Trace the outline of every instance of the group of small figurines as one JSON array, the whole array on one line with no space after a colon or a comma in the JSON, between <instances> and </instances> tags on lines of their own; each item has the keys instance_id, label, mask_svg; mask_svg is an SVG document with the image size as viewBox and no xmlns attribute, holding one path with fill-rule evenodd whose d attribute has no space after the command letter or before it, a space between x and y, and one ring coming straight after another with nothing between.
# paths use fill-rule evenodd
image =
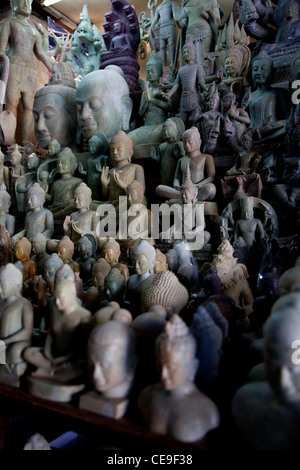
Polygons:
<instances>
[{"instance_id":1,"label":"group of small figurines","mask_svg":"<svg viewBox=\"0 0 300 470\"><path fill-rule=\"evenodd\" d=\"M299 291L300 274L299 215L300 188L299 167L299 106L292 102L292 82L300 77L300 2L279 0L276 8L265 1L242 0L239 19L232 14L222 25L218 1L189 0L180 8L172 0L163 0L149 19L144 12L139 18L127 0L113 1L103 37L89 19L86 5L68 53L62 40L56 39L56 61L48 50L46 30L31 19L31 0L11 0L12 14L0 23L0 53L3 82L6 86L5 116L0 113L0 340L5 346L5 364L0 364L0 382L22 388L36 396L60 402L76 401L80 408L116 419L137 408L147 429L192 444L219 427L229 410L244 443L251 448L282 449L296 448L299 443L298 412L300 406L299 359L294 353L300 342ZM136 54L141 40L152 48L146 64L147 82L139 81ZM52 74L48 84L37 90L34 54ZM285 81L275 80L275 65L286 49L290 76ZM21 144L16 143L16 111L22 99ZM158 214L152 202L163 204ZM138 96L139 112L133 109ZM251 44L248 35L260 42Z\"/></svg>"}]
</instances>

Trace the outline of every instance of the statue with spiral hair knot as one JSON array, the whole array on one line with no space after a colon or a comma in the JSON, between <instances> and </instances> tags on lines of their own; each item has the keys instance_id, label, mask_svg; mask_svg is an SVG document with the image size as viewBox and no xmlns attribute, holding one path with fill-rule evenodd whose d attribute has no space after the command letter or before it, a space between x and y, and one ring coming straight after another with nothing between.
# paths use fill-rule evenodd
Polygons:
<instances>
[{"instance_id":1,"label":"statue with spiral hair knot","mask_svg":"<svg viewBox=\"0 0 300 470\"><path fill-rule=\"evenodd\" d=\"M220 420L218 409L211 399L198 390L193 380L199 363L196 357L196 340L189 331L188 327L178 315L173 315L167 323L164 330L156 340L156 355L160 377L160 383L149 386L142 391L138 399L138 406L145 425L154 433L168 435L181 442L194 442L203 438L209 431L218 427Z\"/></svg>"}]
</instances>

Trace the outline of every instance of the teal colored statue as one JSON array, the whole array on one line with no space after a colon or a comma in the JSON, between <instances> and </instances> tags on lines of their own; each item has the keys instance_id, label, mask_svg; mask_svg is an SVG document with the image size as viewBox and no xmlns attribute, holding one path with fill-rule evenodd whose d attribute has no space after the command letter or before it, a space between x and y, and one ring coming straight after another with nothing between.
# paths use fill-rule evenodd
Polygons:
<instances>
[{"instance_id":1,"label":"teal colored statue","mask_svg":"<svg viewBox=\"0 0 300 470\"><path fill-rule=\"evenodd\" d=\"M74 33L73 42L68 57L67 61L71 66L77 78L82 77L88 73L100 68L101 59L100 54L103 52L107 51L104 41L98 28L92 24L88 14L87 5L84 5L80 18L81 21L77 29Z\"/></svg>"}]
</instances>

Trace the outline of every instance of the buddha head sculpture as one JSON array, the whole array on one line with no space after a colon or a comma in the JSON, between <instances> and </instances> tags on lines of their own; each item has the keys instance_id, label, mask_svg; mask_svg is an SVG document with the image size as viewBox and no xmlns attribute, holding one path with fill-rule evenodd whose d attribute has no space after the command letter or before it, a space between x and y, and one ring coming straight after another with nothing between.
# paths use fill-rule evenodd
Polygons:
<instances>
[{"instance_id":1,"label":"buddha head sculpture","mask_svg":"<svg viewBox=\"0 0 300 470\"><path fill-rule=\"evenodd\" d=\"M27 204L29 209L32 210L43 207L43 206L45 202L45 192L41 186L37 183L34 183L28 190L27 197L28 195L28 200Z\"/></svg>"},{"instance_id":2,"label":"buddha head sculpture","mask_svg":"<svg viewBox=\"0 0 300 470\"><path fill-rule=\"evenodd\" d=\"M181 119L177 117L172 117L174 118L168 118L164 123L162 127L163 137L165 141L169 143L180 140L185 129L185 127L184 123Z\"/></svg>"},{"instance_id":3,"label":"buddha head sculpture","mask_svg":"<svg viewBox=\"0 0 300 470\"><path fill-rule=\"evenodd\" d=\"M58 255L62 260L65 264L68 260L71 260L74 253L74 244L71 239L67 236L63 236L65 237L62 237L58 244Z\"/></svg>"},{"instance_id":4,"label":"buddha head sculpture","mask_svg":"<svg viewBox=\"0 0 300 470\"><path fill-rule=\"evenodd\" d=\"M58 173L62 175L66 174L70 174L73 175L77 168L78 164L77 159L75 155L69 147L65 147L59 154L57 158L57 167Z\"/></svg>"},{"instance_id":5,"label":"buddha head sculpture","mask_svg":"<svg viewBox=\"0 0 300 470\"><path fill-rule=\"evenodd\" d=\"M105 260L111 267L118 262L121 252L119 243L115 240L111 238L106 241L102 247L102 254Z\"/></svg>"},{"instance_id":6,"label":"buddha head sculpture","mask_svg":"<svg viewBox=\"0 0 300 470\"><path fill-rule=\"evenodd\" d=\"M298 361L299 354L297 348L300 336L299 307L299 300L296 302L290 300L294 293L285 295L281 300L281 309L271 314L264 325L264 342L265 346L264 351L267 380L275 393L278 399L286 404L299 402L300 398L300 373Z\"/></svg>"},{"instance_id":7,"label":"buddha head sculpture","mask_svg":"<svg viewBox=\"0 0 300 470\"><path fill-rule=\"evenodd\" d=\"M92 192L90 188L84 183L81 183L75 188L74 193L75 205L76 207L80 212L88 210L92 202Z\"/></svg>"},{"instance_id":8,"label":"buddha head sculpture","mask_svg":"<svg viewBox=\"0 0 300 470\"><path fill-rule=\"evenodd\" d=\"M123 76L114 69L110 69L98 70L90 73L83 77L78 85L76 94L77 112L78 125L84 139L89 140L94 134L99 133L105 135L109 142L113 136L117 134L119 130L128 130L132 107L132 102L129 95L129 88Z\"/></svg>"},{"instance_id":9,"label":"buddha head sculpture","mask_svg":"<svg viewBox=\"0 0 300 470\"><path fill-rule=\"evenodd\" d=\"M123 398L127 397L132 385L136 364L135 347L135 336L133 330L123 323L115 320L111 320L95 327L92 331L89 338L87 351L88 365L90 377L96 391L100 393L107 398Z\"/></svg>"},{"instance_id":10,"label":"buddha head sculpture","mask_svg":"<svg viewBox=\"0 0 300 470\"><path fill-rule=\"evenodd\" d=\"M74 88L63 85L47 85L36 92L33 106L34 124L35 135L38 142L42 148L47 149L50 142L55 138L62 147L72 146L75 142L77 126L76 115L76 103L75 98L76 92Z\"/></svg>"},{"instance_id":11,"label":"buddha head sculpture","mask_svg":"<svg viewBox=\"0 0 300 470\"><path fill-rule=\"evenodd\" d=\"M174 390L189 382L193 382L198 365L198 361L196 357L196 340L189 331L188 327L178 315L173 315L166 324L164 332L160 334L156 341L156 354L160 378L163 388L167 391Z\"/></svg>"},{"instance_id":12,"label":"buddha head sculpture","mask_svg":"<svg viewBox=\"0 0 300 470\"><path fill-rule=\"evenodd\" d=\"M254 83L257 88L264 88L269 86L272 80L273 67L273 63L271 58L266 52L262 51L252 60L252 78Z\"/></svg>"},{"instance_id":13,"label":"buddha head sculpture","mask_svg":"<svg viewBox=\"0 0 300 470\"><path fill-rule=\"evenodd\" d=\"M137 244L135 245L132 251L132 256L133 266L135 270L136 274L141 275L148 273L152 273L155 263L156 259L156 255L155 248L146 240L142 240Z\"/></svg>"},{"instance_id":14,"label":"buddha head sculpture","mask_svg":"<svg viewBox=\"0 0 300 470\"><path fill-rule=\"evenodd\" d=\"M129 207L130 206L134 204L139 204L143 203L144 199L144 190L142 186L138 181L134 180L133 182L128 185L126 189L126 193L128 200Z\"/></svg>"}]
</instances>

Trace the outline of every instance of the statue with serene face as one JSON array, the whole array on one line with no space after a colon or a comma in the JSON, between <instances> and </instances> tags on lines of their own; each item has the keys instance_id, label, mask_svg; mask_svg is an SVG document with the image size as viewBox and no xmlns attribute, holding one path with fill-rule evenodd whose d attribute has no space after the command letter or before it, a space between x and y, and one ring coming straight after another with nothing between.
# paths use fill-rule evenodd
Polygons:
<instances>
[{"instance_id":1,"label":"statue with serene face","mask_svg":"<svg viewBox=\"0 0 300 470\"><path fill-rule=\"evenodd\" d=\"M24 236L31 242L35 236L40 233L44 235L47 239L51 239L54 232L54 224L52 212L50 210L43 207L45 200L45 192L38 183L34 183L28 190L28 200L27 205L29 210L26 215L25 222L25 227L22 231L17 233L12 239L13 244L17 242L21 238Z\"/></svg>"},{"instance_id":2,"label":"statue with serene face","mask_svg":"<svg viewBox=\"0 0 300 470\"><path fill-rule=\"evenodd\" d=\"M0 42L0 54L5 54L9 46L9 55L10 69L6 92L6 110L11 112L17 117L17 108L21 100L23 108L22 121L22 142L27 142L31 141L33 127L32 112L34 96L37 88L37 72L35 64L35 56L40 61L51 71L56 62L52 59L44 52L41 38L39 33L36 28L29 23L32 7L33 0L11 0L12 17L3 19L1 23Z\"/></svg>"},{"instance_id":3,"label":"statue with serene face","mask_svg":"<svg viewBox=\"0 0 300 470\"><path fill-rule=\"evenodd\" d=\"M110 153L113 164L113 168L105 167L103 169L101 177L102 189L104 196L108 201L118 201L119 196L126 195L126 187L132 182L136 180L142 185L144 192L145 190L145 179L143 167L137 164L131 163L131 158L133 154L133 145L131 139L126 135L124 131L119 131L118 134L113 137L110 143Z\"/></svg>"},{"instance_id":4,"label":"statue with serene face","mask_svg":"<svg viewBox=\"0 0 300 470\"><path fill-rule=\"evenodd\" d=\"M191 180L198 189L198 201L212 200L216 193L216 188L213 183L215 179L215 167L213 157L207 154L203 154L200 149L201 143L202 143L199 131L196 127L192 127L184 132L182 138L185 150L187 155L178 160L173 183L173 188L163 185L159 185L156 189L157 195L164 198L180 200L181 196L180 187L186 178L187 170L188 165L191 176Z\"/></svg>"},{"instance_id":5,"label":"statue with serene face","mask_svg":"<svg viewBox=\"0 0 300 470\"><path fill-rule=\"evenodd\" d=\"M88 342L87 356L88 360L88 368L91 381L96 390L80 397L80 407L107 416L115 418L119 418L125 414L128 404L128 398L133 382L136 365L135 346L135 336L133 331L130 327L119 321L115 320L110 320L102 324L97 325L91 332Z\"/></svg>"},{"instance_id":6,"label":"statue with serene face","mask_svg":"<svg viewBox=\"0 0 300 470\"><path fill-rule=\"evenodd\" d=\"M64 220L66 216L72 213L75 209L74 191L80 183L83 183L82 179L73 176L78 165L76 157L69 147L65 147L59 154L57 158L57 170L61 177L54 182L50 190L50 203L49 208L53 214L54 219Z\"/></svg>"},{"instance_id":7,"label":"statue with serene face","mask_svg":"<svg viewBox=\"0 0 300 470\"><path fill-rule=\"evenodd\" d=\"M142 240L136 245L135 245L132 251L132 261L134 269L136 273L130 276L126 287L126 293L125 297L131 304L133 309L139 314L141 310L141 299L143 291L145 290L147 286L151 285L155 278L155 275L153 271L155 265L156 257L155 248L146 240Z\"/></svg>"},{"instance_id":8,"label":"statue with serene face","mask_svg":"<svg viewBox=\"0 0 300 470\"><path fill-rule=\"evenodd\" d=\"M85 183L81 183L75 188L74 193L75 205L78 210L65 218L63 226L65 235L70 236L71 240L75 243L84 235L88 233L95 235L97 225L100 220L98 215L96 211L90 210L90 206L92 202L92 191Z\"/></svg>"},{"instance_id":9,"label":"statue with serene face","mask_svg":"<svg viewBox=\"0 0 300 470\"><path fill-rule=\"evenodd\" d=\"M47 149L50 143L55 140L62 148L67 147L73 148L75 143L77 127L76 106L75 96L77 91L73 88L68 86L55 84L57 85L47 85L37 91L35 95L33 107L34 125L35 136L39 144L43 149ZM49 147L50 156L53 151Z\"/></svg>"},{"instance_id":10,"label":"statue with serene face","mask_svg":"<svg viewBox=\"0 0 300 470\"><path fill-rule=\"evenodd\" d=\"M129 124L132 108L132 102L129 96L129 88L125 80L120 73L116 72L115 68L111 69L107 68L104 70L99 70L89 73L82 79L78 85L76 93L77 114L78 126L84 140L88 140L95 134L103 134L109 142L121 129L125 131L129 129Z\"/></svg>"},{"instance_id":11,"label":"statue with serene face","mask_svg":"<svg viewBox=\"0 0 300 470\"><path fill-rule=\"evenodd\" d=\"M127 265L123 263L119 263L119 258L121 254L120 246L119 244L116 240L112 239L108 239L104 244L102 247L102 255L105 260L109 265L111 268L117 268L123 276L126 282L128 282L127 281L129 277L129 270Z\"/></svg>"},{"instance_id":12,"label":"statue with serene face","mask_svg":"<svg viewBox=\"0 0 300 470\"><path fill-rule=\"evenodd\" d=\"M198 364L196 356L196 341L181 318L177 315L173 315L166 325L164 331L156 340L156 356L160 379L160 384L151 385L143 390L138 399L138 406L145 425L153 432L168 435L182 442L194 442L201 439L211 430L218 427L220 419L217 407L207 396L200 392L194 383L194 379Z\"/></svg>"}]
</instances>

